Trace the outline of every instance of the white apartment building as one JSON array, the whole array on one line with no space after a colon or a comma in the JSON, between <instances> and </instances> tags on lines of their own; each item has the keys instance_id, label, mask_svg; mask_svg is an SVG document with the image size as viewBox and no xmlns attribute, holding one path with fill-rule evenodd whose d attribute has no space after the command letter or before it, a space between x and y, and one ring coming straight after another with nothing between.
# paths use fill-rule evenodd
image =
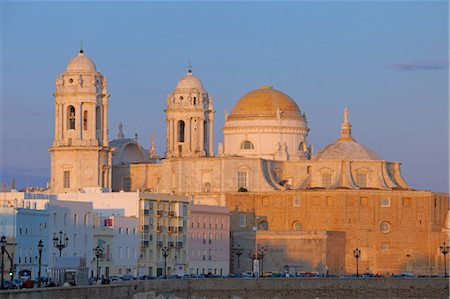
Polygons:
<instances>
[{"instance_id":1,"label":"white apartment building","mask_svg":"<svg viewBox=\"0 0 450 299\"><path fill-rule=\"evenodd\" d=\"M229 274L230 238L230 218L229 209L225 207L189 204L188 209L189 213L188 232L188 255L189 273L194 274L204 274L225 275Z\"/></svg>"}]
</instances>

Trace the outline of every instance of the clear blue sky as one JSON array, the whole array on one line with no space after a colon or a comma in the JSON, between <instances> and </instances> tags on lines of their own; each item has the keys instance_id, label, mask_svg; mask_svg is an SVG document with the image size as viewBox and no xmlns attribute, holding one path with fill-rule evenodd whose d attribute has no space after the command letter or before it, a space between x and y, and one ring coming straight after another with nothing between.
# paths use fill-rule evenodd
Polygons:
<instances>
[{"instance_id":1,"label":"clear blue sky","mask_svg":"<svg viewBox=\"0 0 450 299\"><path fill-rule=\"evenodd\" d=\"M186 72L188 63L192 61L194 71L214 99L215 110L215 145L222 140L224 110L230 111L241 96L261 85L271 85L291 96L307 116L310 129L310 142L317 151L337 138L345 107L349 108L354 137L387 161L402 161L403 175L413 188L449 192L449 129L448 68L449 58L448 1L372 1L327 2L323 1L279 2L69 2L2 2L1 6L1 140L0 181L9 184L14 176L19 187L27 185L43 185L48 181L50 160L48 150L54 136L54 92L56 77L64 71L67 63L79 50L79 39L83 40L85 52L108 79L110 93L109 120L110 140L116 136L118 123L123 122L125 134L130 138L137 132L143 145L149 148L151 132L155 133L158 153L163 155L165 147L165 121L164 110L167 96Z\"/></svg>"}]
</instances>

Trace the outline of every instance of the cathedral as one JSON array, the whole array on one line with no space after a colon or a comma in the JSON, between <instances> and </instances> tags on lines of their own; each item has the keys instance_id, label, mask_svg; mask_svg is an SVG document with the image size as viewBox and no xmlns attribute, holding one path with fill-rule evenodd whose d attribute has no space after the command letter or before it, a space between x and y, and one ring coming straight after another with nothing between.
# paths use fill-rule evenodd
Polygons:
<instances>
[{"instance_id":1,"label":"cathedral","mask_svg":"<svg viewBox=\"0 0 450 299\"><path fill-rule=\"evenodd\" d=\"M51 193L96 191L101 192L144 191L188 196L193 204L229 207L231 220L231 240L230 269L235 272L252 269L252 260L246 256L239 263L232 250L238 246L249 253L263 247L265 251L264 269L268 271L315 271L321 273L347 273L355 271L354 248L362 251L359 260L361 271L384 274L406 272L421 274L438 274L444 266L438 245L448 241L449 224L449 195L414 189L402 178L400 163L383 160L371 149L357 142L353 132L348 109L344 108L343 119L337 140L315 153L308 142L309 129L305 113L290 96L270 86L262 86L242 96L229 114L225 111L225 122L222 129L224 138L214 153L213 135L215 111L212 98L190 67L168 96L165 112L166 130L166 151L161 157L156 153L153 137L151 149L146 149L134 138L125 138L121 124L116 138L108 141L108 99L106 77L98 71L93 61L81 50L68 64L63 74L57 78L55 97L55 138L49 150L51 155Z\"/></svg>"}]
</instances>

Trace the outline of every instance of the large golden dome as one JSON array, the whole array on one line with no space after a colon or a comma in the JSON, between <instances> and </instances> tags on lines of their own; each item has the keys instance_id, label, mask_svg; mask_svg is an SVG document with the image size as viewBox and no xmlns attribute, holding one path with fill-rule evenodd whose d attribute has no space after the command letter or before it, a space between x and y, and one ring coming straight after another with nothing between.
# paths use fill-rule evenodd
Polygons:
<instances>
[{"instance_id":1,"label":"large golden dome","mask_svg":"<svg viewBox=\"0 0 450 299\"><path fill-rule=\"evenodd\" d=\"M275 89L270 86L263 86L258 89L251 91L242 97L235 106L228 119L250 119L255 118L276 119L281 117L284 119L297 119L302 118L300 110L294 100L284 93Z\"/></svg>"}]
</instances>

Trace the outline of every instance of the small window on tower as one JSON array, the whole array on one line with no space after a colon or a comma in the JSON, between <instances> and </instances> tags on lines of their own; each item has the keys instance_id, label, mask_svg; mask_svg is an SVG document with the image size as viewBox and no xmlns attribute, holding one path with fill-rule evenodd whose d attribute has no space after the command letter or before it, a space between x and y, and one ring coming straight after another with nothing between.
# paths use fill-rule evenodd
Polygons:
<instances>
[{"instance_id":1,"label":"small window on tower","mask_svg":"<svg viewBox=\"0 0 450 299\"><path fill-rule=\"evenodd\" d=\"M88 111L86 110L84 111L83 120L83 129L86 130L88 129Z\"/></svg>"},{"instance_id":2,"label":"small window on tower","mask_svg":"<svg viewBox=\"0 0 450 299\"><path fill-rule=\"evenodd\" d=\"M71 129L75 129L75 110L74 106L69 106L67 111L68 113L67 118L68 116L68 128Z\"/></svg>"},{"instance_id":3,"label":"small window on tower","mask_svg":"<svg viewBox=\"0 0 450 299\"><path fill-rule=\"evenodd\" d=\"M243 149L254 149L254 147L253 143L247 140L246 140L242 142L240 148Z\"/></svg>"},{"instance_id":4,"label":"small window on tower","mask_svg":"<svg viewBox=\"0 0 450 299\"><path fill-rule=\"evenodd\" d=\"M63 187L66 188L70 188L70 171L64 171L63 176Z\"/></svg>"}]
</instances>

